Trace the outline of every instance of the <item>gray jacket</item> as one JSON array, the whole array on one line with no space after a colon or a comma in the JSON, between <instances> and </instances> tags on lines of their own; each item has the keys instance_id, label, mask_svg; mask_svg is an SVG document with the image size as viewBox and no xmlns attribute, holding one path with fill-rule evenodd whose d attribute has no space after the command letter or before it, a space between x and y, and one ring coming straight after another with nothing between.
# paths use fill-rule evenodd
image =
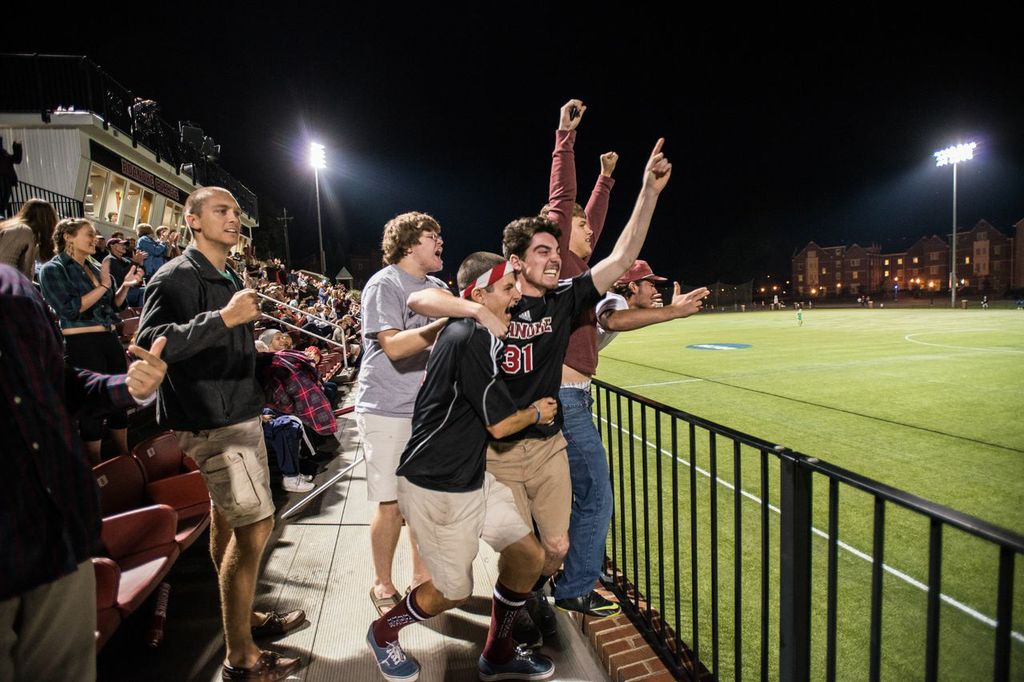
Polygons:
<instances>
[{"instance_id":1,"label":"gray jacket","mask_svg":"<svg viewBox=\"0 0 1024 682\"><path fill-rule=\"evenodd\" d=\"M228 268L230 279L221 274L197 248L190 246L184 253L165 264L146 287L144 306L136 343L148 349L156 338L164 335L168 341L161 357L168 363L167 375L159 390L157 405L157 420L160 425L179 431L198 431L232 425L259 415L265 399L255 377L255 349L252 323L228 329L218 313L241 287L241 278Z\"/></svg>"}]
</instances>

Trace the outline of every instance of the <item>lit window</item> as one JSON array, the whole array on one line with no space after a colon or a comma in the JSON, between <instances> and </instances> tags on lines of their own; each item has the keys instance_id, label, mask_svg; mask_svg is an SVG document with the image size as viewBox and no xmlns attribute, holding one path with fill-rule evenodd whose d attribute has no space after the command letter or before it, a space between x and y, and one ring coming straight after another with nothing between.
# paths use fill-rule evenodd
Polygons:
<instances>
[{"instance_id":1,"label":"lit window","mask_svg":"<svg viewBox=\"0 0 1024 682\"><path fill-rule=\"evenodd\" d=\"M913 257L912 262L914 264L918 264L919 260L919 258L917 257Z\"/></svg>"},{"instance_id":2,"label":"lit window","mask_svg":"<svg viewBox=\"0 0 1024 682\"><path fill-rule=\"evenodd\" d=\"M903 258L898 258L897 260L897 264L900 265L904 264L903 263Z\"/></svg>"},{"instance_id":3,"label":"lit window","mask_svg":"<svg viewBox=\"0 0 1024 682\"><path fill-rule=\"evenodd\" d=\"M798 274L797 277L797 281L799 282L803 282L803 276L802 274Z\"/></svg>"},{"instance_id":4,"label":"lit window","mask_svg":"<svg viewBox=\"0 0 1024 682\"><path fill-rule=\"evenodd\" d=\"M823 267L821 269L821 274L825 275L826 273L827 275L827 268Z\"/></svg>"},{"instance_id":5,"label":"lit window","mask_svg":"<svg viewBox=\"0 0 1024 682\"><path fill-rule=\"evenodd\" d=\"M970 264L971 261L970 256L966 256L964 260L965 265L966 264Z\"/></svg>"},{"instance_id":6,"label":"lit window","mask_svg":"<svg viewBox=\"0 0 1024 682\"><path fill-rule=\"evenodd\" d=\"M889 270L885 270L884 273L884 277L889 277L890 273L890 271Z\"/></svg>"},{"instance_id":7,"label":"lit window","mask_svg":"<svg viewBox=\"0 0 1024 682\"><path fill-rule=\"evenodd\" d=\"M884 261L884 265L888 266L890 263L889 259L885 259Z\"/></svg>"}]
</instances>

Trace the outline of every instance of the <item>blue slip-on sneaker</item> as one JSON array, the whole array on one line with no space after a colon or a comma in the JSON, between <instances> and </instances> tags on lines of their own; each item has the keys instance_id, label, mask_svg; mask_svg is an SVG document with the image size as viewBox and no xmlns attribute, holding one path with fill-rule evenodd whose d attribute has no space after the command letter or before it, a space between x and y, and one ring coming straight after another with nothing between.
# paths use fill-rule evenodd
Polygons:
<instances>
[{"instance_id":1,"label":"blue slip-on sneaker","mask_svg":"<svg viewBox=\"0 0 1024 682\"><path fill-rule=\"evenodd\" d=\"M514 655L508 662L501 664L495 664L490 662L481 654L478 664L478 673L479 679L485 682L491 682L501 680L544 680L553 676L555 669L554 663L547 657L536 653L520 644L516 649Z\"/></svg>"},{"instance_id":2,"label":"blue slip-on sneaker","mask_svg":"<svg viewBox=\"0 0 1024 682\"><path fill-rule=\"evenodd\" d=\"M412 658L407 656L397 640L389 643L383 647L378 646L373 635L372 623L367 634L367 642L375 657L382 676L387 680L395 682L414 682L418 677L421 666Z\"/></svg>"}]
</instances>

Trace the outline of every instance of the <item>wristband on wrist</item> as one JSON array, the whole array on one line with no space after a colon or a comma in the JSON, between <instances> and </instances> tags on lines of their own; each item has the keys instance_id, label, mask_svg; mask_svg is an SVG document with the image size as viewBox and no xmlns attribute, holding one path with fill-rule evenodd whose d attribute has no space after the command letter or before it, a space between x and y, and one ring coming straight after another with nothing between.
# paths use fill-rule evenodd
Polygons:
<instances>
[{"instance_id":1,"label":"wristband on wrist","mask_svg":"<svg viewBox=\"0 0 1024 682\"><path fill-rule=\"evenodd\" d=\"M539 423L539 421L541 417L541 412L537 406L535 405L537 404L531 404L531 407L533 407L536 413L536 415L535 419L533 423L535 424Z\"/></svg>"}]
</instances>

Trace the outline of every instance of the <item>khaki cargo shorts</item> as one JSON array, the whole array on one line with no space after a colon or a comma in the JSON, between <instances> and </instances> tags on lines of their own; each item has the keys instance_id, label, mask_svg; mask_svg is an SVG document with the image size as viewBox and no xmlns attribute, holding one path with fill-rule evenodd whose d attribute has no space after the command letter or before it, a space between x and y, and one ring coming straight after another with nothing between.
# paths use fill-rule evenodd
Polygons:
<instances>
[{"instance_id":1,"label":"khaki cargo shorts","mask_svg":"<svg viewBox=\"0 0 1024 682\"><path fill-rule=\"evenodd\" d=\"M196 432L176 431L179 447L196 462L207 486L212 503L222 514L232 528L249 525L271 516L275 513L269 482L267 454L260 417L224 427Z\"/></svg>"}]
</instances>

